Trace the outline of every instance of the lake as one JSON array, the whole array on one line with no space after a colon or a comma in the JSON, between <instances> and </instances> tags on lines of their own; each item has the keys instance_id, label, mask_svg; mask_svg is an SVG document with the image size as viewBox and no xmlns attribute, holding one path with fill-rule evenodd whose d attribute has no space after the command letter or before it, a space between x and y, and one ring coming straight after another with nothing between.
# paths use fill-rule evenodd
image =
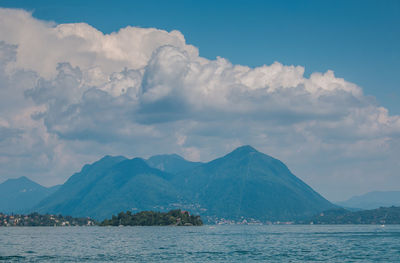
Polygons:
<instances>
[{"instance_id":1,"label":"lake","mask_svg":"<svg viewBox=\"0 0 400 263\"><path fill-rule=\"evenodd\" d=\"M400 225L388 225L383 227L378 225L337 225L333 226L315 225L225 225L221 226L183 227L4 227L0 228L0 261L7 262L159 262L250 262L256 261L278 262L400 262Z\"/></svg>"}]
</instances>

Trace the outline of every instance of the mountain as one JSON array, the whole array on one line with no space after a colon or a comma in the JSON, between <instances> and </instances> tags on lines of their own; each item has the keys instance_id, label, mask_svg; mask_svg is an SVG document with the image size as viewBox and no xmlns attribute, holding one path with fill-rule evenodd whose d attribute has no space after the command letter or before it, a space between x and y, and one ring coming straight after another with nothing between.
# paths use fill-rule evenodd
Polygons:
<instances>
[{"instance_id":1,"label":"mountain","mask_svg":"<svg viewBox=\"0 0 400 263\"><path fill-rule=\"evenodd\" d=\"M151 210L165 210L168 205L179 200L179 195L169 181L173 175L151 167L142 159L138 158L131 159L127 159L123 157L115 157L107 156L93 164L85 166L82 171L72 176L57 192L45 199L36 207L36 211L46 213L59 213L83 217L87 216L98 219L103 219L121 211L132 210L136 211Z\"/></svg>"},{"instance_id":2,"label":"mountain","mask_svg":"<svg viewBox=\"0 0 400 263\"><path fill-rule=\"evenodd\" d=\"M140 158L128 159L121 156L115 157L107 156L92 164L84 166L81 171L73 175L57 191L40 202L35 208L38 213L58 213L80 217L88 216L100 220L123 211L137 212L147 210L167 211L174 209L182 209L204 216L209 223L222 218L234 220L251 219L263 221L287 221L311 216L315 214L335 207L289 171L287 167L280 161L262 153L249 146L243 146L222 157L207 163L200 163L190 162L177 155L162 155L154 156L146 160Z\"/></svg>"},{"instance_id":3,"label":"mountain","mask_svg":"<svg viewBox=\"0 0 400 263\"><path fill-rule=\"evenodd\" d=\"M1 184L0 185L0 212L7 213L16 213L27 212L31 208L41 201L42 199L56 191L58 186L47 188L41 185L34 182L26 177L21 177L16 179L9 179Z\"/></svg>"},{"instance_id":4,"label":"mountain","mask_svg":"<svg viewBox=\"0 0 400 263\"><path fill-rule=\"evenodd\" d=\"M353 197L347 200L342 202L338 202L337 205L344 207L356 208L365 209L372 209L382 207L396 206L400 206L400 191L373 191L375 192L370 192L363 195Z\"/></svg>"},{"instance_id":5,"label":"mountain","mask_svg":"<svg viewBox=\"0 0 400 263\"><path fill-rule=\"evenodd\" d=\"M193 168L203 163L199 162L193 162L185 160L184 158L176 154L167 154L165 155L159 155L153 156L146 160L147 164L152 167L170 173L176 173Z\"/></svg>"},{"instance_id":6,"label":"mountain","mask_svg":"<svg viewBox=\"0 0 400 263\"><path fill-rule=\"evenodd\" d=\"M242 146L223 157L178 174L174 179L174 183L185 196L190 196L192 200L200 209L195 212L207 217L239 220L241 218L251 218L263 221L290 220L309 216L334 207L332 204L291 173L287 167L282 162L267 155L259 152L250 146Z\"/></svg>"}]
</instances>

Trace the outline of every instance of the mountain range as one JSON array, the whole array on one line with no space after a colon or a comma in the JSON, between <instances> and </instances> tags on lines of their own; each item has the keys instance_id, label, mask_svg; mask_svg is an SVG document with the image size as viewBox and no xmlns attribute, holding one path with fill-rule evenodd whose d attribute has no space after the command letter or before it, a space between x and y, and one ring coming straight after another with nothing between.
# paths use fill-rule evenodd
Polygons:
<instances>
[{"instance_id":1,"label":"mountain range","mask_svg":"<svg viewBox=\"0 0 400 263\"><path fill-rule=\"evenodd\" d=\"M345 201L335 203L340 206L349 208L368 209L375 209L381 207L400 206L400 191L372 191L374 192L369 192L365 194L353 197Z\"/></svg>"},{"instance_id":2,"label":"mountain range","mask_svg":"<svg viewBox=\"0 0 400 263\"><path fill-rule=\"evenodd\" d=\"M243 146L222 157L206 163L190 162L175 154L154 156L146 160L141 158L130 159L120 156L106 156L96 162L84 166L80 172L74 174L61 186L52 193L39 196L34 200L42 199L29 208L25 207L26 211L36 211L42 213L50 213L77 216L77 217L88 216L97 219L103 219L122 211L129 211L136 212L146 210L166 211L172 209L183 209L200 215L208 222L214 222L220 219L235 220L252 219L262 221L287 221L305 218L336 207L289 171L286 165L280 161L258 151L250 146Z\"/></svg>"}]
</instances>

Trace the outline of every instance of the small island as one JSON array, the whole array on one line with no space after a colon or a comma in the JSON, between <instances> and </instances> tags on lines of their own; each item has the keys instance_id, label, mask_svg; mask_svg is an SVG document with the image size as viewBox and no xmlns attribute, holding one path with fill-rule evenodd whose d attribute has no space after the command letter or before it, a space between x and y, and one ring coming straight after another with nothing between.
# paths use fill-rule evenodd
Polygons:
<instances>
[{"instance_id":1,"label":"small island","mask_svg":"<svg viewBox=\"0 0 400 263\"><path fill-rule=\"evenodd\" d=\"M97 224L95 220L88 218L76 218L69 216L56 215L46 214L43 215L35 212L30 214L25 215L21 214L15 214L9 215L0 213L0 226L93 226Z\"/></svg>"},{"instance_id":2,"label":"small island","mask_svg":"<svg viewBox=\"0 0 400 263\"><path fill-rule=\"evenodd\" d=\"M168 212L164 212L144 211L137 213L133 214L129 211L125 212L120 212L117 216L113 215L111 219L107 219L101 222L99 226L200 226L204 224L199 216L190 215L188 211L183 211L178 209L176 210L172 210Z\"/></svg>"}]
</instances>

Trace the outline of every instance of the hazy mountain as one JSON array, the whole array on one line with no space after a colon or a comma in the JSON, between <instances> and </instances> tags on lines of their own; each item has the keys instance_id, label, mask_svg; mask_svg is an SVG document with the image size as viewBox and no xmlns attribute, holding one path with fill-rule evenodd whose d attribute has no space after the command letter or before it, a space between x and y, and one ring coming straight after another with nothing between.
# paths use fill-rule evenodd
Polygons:
<instances>
[{"instance_id":1,"label":"hazy mountain","mask_svg":"<svg viewBox=\"0 0 400 263\"><path fill-rule=\"evenodd\" d=\"M132 210L136 211L149 210L163 210L163 207L178 200L179 196L175 189L169 182L172 175L157 169L149 167L143 159L137 158L129 160L122 157L112 157L108 156L93 164L85 166L82 171L74 175L55 193L44 200L38 205L36 210L40 212L59 213L77 216L89 216L94 218L101 219L117 213L121 211Z\"/></svg>"},{"instance_id":2,"label":"hazy mountain","mask_svg":"<svg viewBox=\"0 0 400 263\"><path fill-rule=\"evenodd\" d=\"M382 207L396 206L400 206L400 191L373 191L375 192L370 192L363 195L353 197L347 200L342 202L338 202L337 204L344 207L356 208L365 209L372 209Z\"/></svg>"},{"instance_id":3,"label":"hazy mountain","mask_svg":"<svg viewBox=\"0 0 400 263\"><path fill-rule=\"evenodd\" d=\"M198 204L203 208L208 210L201 212L202 215L214 217L234 219L247 218L252 218L260 220L289 220L313 215L321 211L334 207L332 204L291 173L287 167L280 161L262 153L249 146L243 146L223 157L178 174L173 183L188 196L192 196L193 202Z\"/></svg>"},{"instance_id":4,"label":"hazy mountain","mask_svg":"<svg viewBox=\"0 0 400 263\"><path fill-rule=\"evenodd\" d=\"M85 165L81 171L75 174L57 191L43 200L36 208L37 212L48 213L58 213L75 216L88 216L100 219L108 217L121 211L159 210L163 211L174 208L180 208L201 214L207 218L224 218L229 219L252 218L264 221L289 220L310 216L322 211L335 207L290 172L288 168L280 161L257 151L249 146L243 146L223 157L207 163L198 163L190 162L177 155L161 155L152 157L145 161L139 158L131 159L107 156L90 165Z\"/></svg>"},{"instance_id":5,"label":"hazy mountain","mask_svg":"<svg viewBox=\"0 0 400 263\"><path fill-rule=\"evenodd\" d=\"M175 173L179 172L193 168L203 163L199 162L193 162L185 160L184 158L176 154L167 154L165 155L159 155L153 156L146 160L147 164L152 167L167 172L171 173Z\"/></svg>"},{"instance_id":6,"label":"hazy mountain","mask_svg":"<svg viewBox=\"0 0 400 263\"><path fill-rule=\"evenodd\" d=\"M16 179L9 179L1 184L0 185L0 212L7 213L14 213L29 212L29 209L36 205L44 198L49 195L53 193L57 190L59 186L47 188L41 185L34 182L26 177L21 177Z\"/></svg>"}]
</instances>

